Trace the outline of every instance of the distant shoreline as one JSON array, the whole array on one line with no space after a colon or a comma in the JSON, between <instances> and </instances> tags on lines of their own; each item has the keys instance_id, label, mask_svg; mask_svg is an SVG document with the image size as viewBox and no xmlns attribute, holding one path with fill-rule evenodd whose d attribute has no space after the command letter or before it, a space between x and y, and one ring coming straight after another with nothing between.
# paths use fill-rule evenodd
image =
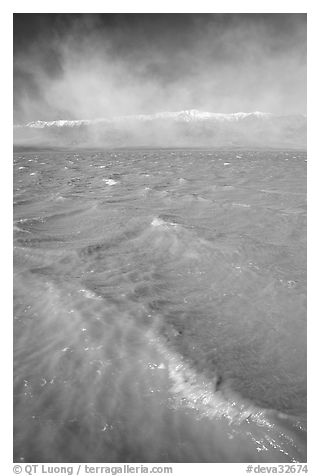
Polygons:
<instances>
[{"instance_id":1,"label":"distant shoreline","mask_svg":"<svg viewBox=\"0 0 320 476\"><path fill-rule=\"evenodd\" d=\"M273 146L262 147L264 146L245 146L241 145L237 146L210 146L199 147L201 146L189 147L176 146L168 147L146 146L123 146L119 147L97 146L68 146L70 147L62 146L51 146L47 145L39 146L13 145L13 153L40 151L55 151L60 152L73 150L77 151L81 150L86 151L93 151L97 150L102 151L131 150L182 150L193 150L191 151L200 150L208 151L213 150L231 150L229 151L238 150L252 151L261 150L268 150L272 151L277 150L297 151L306 152L308 147L297 147Z\"/></svg>"}]
</instances>

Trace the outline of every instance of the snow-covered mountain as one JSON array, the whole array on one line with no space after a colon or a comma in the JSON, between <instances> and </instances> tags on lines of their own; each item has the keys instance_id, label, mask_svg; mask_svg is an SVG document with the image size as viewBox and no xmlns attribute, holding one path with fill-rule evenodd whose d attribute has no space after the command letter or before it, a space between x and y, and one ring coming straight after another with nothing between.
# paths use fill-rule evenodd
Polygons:
<instances>
[{"instance_id":1,"label":"snow-covered mountain","mask_svg":"<svg viewBox=\"0 0 320 476\"><path fill-rule=\"evenodd\" d=\"M36 121L14 127L14 143L21 145L66 146L93 147L98 146L113 147L148 146L160 147L247 146L306 147L306 116L302 115L281 116L262 112L240 112L228 114L207 112L195 110L184 110L176 112L161 112L154 114L145 114L96 119L92 120L74 120Z\"/></svg>"},{"instance_id":2,"label":"snow-covered mountain","mask_svg":"<svg viewBox=\"0 0 320 476\"><path fill-rule=\"evenodd\" d=\"M77 127L85 125L90 125L102 123L116 123L137 121L142 122L150 122L156 120L170 120L186 122L197 121L204 121L208 120L215 121L229 121L227 122L239 121L248 118L269 118L273 115L271 113L255 112L247 113L241 112L228 114L220 113L204 112L193 109L194 110L186 110L175 112L161 112L153 114L146 114L123 116L116 116L108 119L104 118L91 120L73 120L37 121L30 122L24 126L27 127L35 128L58 127Z\"/></svg>"}]
</instances>

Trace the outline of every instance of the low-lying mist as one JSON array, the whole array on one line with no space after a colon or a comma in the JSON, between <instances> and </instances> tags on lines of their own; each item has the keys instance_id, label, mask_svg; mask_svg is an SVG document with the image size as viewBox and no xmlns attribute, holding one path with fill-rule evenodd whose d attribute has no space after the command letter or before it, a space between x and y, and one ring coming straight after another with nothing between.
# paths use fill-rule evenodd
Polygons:
<instances>
[{"instance_id":1,"label":"low-lying mist","mask_svg":"<svg viewBox=\"0 0 320 476\"><path fill-rule=\"evenodd\" d=\"M128 116L122 120L76 122L30 123L27 127L14 127L14 144L22 146L57 147L198 147L245 146L306 148L306 117L302 115L290 116L261 115L251 114L238 119L228 115L226 119L216 118L200 119L197 115L191 120L186 120L185 115L161 118L150 118L143 120L138 116Z\"/></svg>"}]
</instances>

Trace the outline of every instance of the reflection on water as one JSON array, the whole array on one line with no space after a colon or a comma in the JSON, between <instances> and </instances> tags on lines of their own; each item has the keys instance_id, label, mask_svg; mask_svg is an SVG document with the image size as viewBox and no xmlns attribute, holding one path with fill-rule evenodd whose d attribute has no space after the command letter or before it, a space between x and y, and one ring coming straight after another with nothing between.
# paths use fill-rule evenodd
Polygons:
<instances>
[{"instance_id":1,"label":"reflection on water","mask_svg":"<svg viewBox=\"0 0 320 476\"><path fill-rule=\"evenodd\" d=\"M14 154L14 456L16 461L35 462L273 462L306 460L306 256L305 152L259 151L124 150L114 151L49 152Z\"/></svg>"}]
</instances>

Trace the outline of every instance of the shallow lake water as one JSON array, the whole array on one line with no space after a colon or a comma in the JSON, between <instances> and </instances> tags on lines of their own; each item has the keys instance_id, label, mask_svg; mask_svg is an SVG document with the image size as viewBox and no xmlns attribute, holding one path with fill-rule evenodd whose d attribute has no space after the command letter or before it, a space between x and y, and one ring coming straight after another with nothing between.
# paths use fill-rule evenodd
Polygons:
<instances>
[{"instance_id":1,"label":"shallow lake water","mask_svg":"<svg viewBox=\"0 0 320 476\"><path fill-rule=\"evenodd\" d=\"M14 461L35 462L306 462L306 152L278 150L133 150L28 151L14 153Z\"/></svg>"}]
</instances>

